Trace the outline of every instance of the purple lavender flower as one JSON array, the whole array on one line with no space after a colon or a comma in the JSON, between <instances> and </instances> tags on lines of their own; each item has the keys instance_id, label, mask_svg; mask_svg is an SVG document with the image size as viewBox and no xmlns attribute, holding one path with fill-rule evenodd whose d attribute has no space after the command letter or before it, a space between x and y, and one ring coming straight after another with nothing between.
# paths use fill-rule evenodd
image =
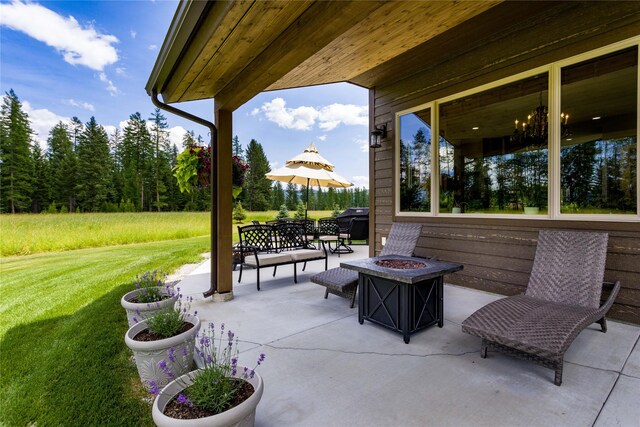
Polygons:
<instances>
[{"instance_id":1,"label":"purple lavender flower","mask_svg":"<svg viewBox=\"0 0 640 427\"><path fill-rule=\"evenodd\" d=\"M167 369L167 364L165 360L163 360L158 363L158 367L163 370Z\"/></svg>"},{"instance_id":2,"label":"purple lavender flower","mask_svg":"<svg viewBox=\"0 0 640 427\"><path fill-rule=\"evenodd\" d=\"M187 348L184 345L182 348L182 356L187 356L188 354Z\"/></svg>"},{"instance_id":3,"label":"purple lavender flower","mask_svg":"<svg viewBox=\"0 0 640 427\"><path fill-rule=\"evenodd\" d=\"M190 407L194 406L193 405L191 401L183 394L179 394L178 397L178 401L180 404L187 405Z\"/></svg>"},{"instance_id":4,"label":"purple lavender flower","mask_svg":"<svg viewBox=\"0 0 640 427\"><path fill-rule=\"evenodd\" d=\"M206 364L211 365L213 363L213 359L211 355L207 355L206 358Z\"/></svg>"},{"instance_id":5,"label":"purple lavender flower","mask_svg":"<svg viewBox=\"0 0 640 427\"><path fill-rule=\"evenodd\" d=\"M172 346L169 351L168 356L171 362L175 362L175 357L174 353L175 351L173 346Z\"/></svg>"},{"instance_id":6,"label":"purple lavender flower","mask_svg":"<svg viewBox=\"0 0 640 427\"><path fill-rule=\"evenodd\" d=\"M159 392L160 391L158 386L156 382L152 380L152 381L149 382L149 392L153 395L157 395Z\"/></svg>"}]
</instances>

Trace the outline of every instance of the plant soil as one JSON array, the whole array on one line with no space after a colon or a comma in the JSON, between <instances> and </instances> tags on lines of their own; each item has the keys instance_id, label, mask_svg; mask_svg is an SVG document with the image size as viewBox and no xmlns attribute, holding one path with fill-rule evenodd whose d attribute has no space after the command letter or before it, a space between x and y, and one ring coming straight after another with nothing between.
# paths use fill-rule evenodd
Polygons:
<instances>
[{"instance_id":1,"label":"plant soil","mask_svg":"<svg viewBox=\"0 0 640 427\"><path fill-rule=\"evenodd\" d=\"M148 328L143 330L133 337L133 340L138 341L155 341L168 338L152 333ZM188 322L183 322L182 329L176 335L183 333L191 329L194 325Z\"/></svg>"},{"instance_id":2,"label":"plant soil","mask_svg":"<svg viewBox=\"0 0 640 427\"><path fill-rule=\"evenodd\" d=\"M186 404L179 403L176 396L168 403L164 411L164 415L172 418L181 419L197 419L216 415L217 413L206 409L195 406L189 406ZM253 386L248 382L241 379L233 379L231 380L241 383L233 399L228 407L223 412L237 406L249 398L253 394L254 390ZM188 387L186 390L188 395Z\"/></svg>"},{"instance_id":3,"label":"plant soil","mask_svg":"<svg viewBox=\"0 0 640 427\"><path fill-rule=\"evenodd\" d=\"M136 295L128 300L128 302L135 303L141 303L138 299L138 298ZM169 298L169 296L165 295L161 295L161 299L158 301L154 301L154 302L158 302ZM149 302L150 305L152 302Z\"/></svg>"},{"instance_id":4,"label":"plant soil","mask_svg":"<svg viewBox=\"0 0 640 427\"><path fill-rule=\"evenodd\" d=\"M425 264L421 262L392 259L390 260L379 260L374 263L379 266L384 268L399 269L405 270L425 268Z\"/></svg>"}]
</instances>

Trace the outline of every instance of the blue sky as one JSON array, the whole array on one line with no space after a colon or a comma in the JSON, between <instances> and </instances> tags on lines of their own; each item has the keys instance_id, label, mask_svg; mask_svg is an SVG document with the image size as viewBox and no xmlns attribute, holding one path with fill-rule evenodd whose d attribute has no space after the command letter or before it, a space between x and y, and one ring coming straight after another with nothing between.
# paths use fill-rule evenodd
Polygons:
<instances>
[{"instance_id":1,"label":"blue sky","mask_svg":"<svg viewBox=\"0 0 640 427\"><path fill-rule=\"evenodd\" d=\"M154 109L144 88L177 5L175 1L103 1L37 2L1 1L0 6L0 89L3 93L13 89L23 103L41 144L46 140L49 129L59 121L75 116L86 122L92 115L111 133L137 111L147 118ZM285 160L304 150L310 142L314 142L322 155L336 165L336 171L359 186L368 186L367 114L368 90L348 84L330 85L262 93L234 112L234 132L245 146L252 137L262 144L273 168L283 166ZM179 141L184 130L192 130L205 136L206 130L185 120L166 113L173 141ZM212 118L213 100L176 104L176 106L208 119Z\"/></svg>"}]
</instances>

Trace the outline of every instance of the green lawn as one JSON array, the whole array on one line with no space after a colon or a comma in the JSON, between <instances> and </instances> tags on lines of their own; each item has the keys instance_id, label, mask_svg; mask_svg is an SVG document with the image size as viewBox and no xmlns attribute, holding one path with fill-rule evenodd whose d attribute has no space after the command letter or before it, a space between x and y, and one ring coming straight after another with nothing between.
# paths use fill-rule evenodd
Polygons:
<instances>
[{"instance_id":1,"label":"green lawn","mask_svg":"<svg viewBox=\"0 0 640 427\"><path fill-rule=\"evenodd\" d=\"M3 235L0 241L0 256L22 255L118 245L203 236L210 234L210 212L172 212L146 213L108 213L0 215L0 227ZM278 211L266 211L264 212L248 212L246 223L256 220L262 222L274 219ZM309 211L309 218L330 217L331 211ZM233 224L234 237L237 241L237 224Z\"/></svg>"},{"instance_id":2,"label":"green lawn","mask_svg":"<svg viewBox=\"0 0 640 427\"><path fill-rule=\"evenodd\" d=\"M124 343L124 335L127 329L126 315L120 305L120 297L132 288L131 282L135 274L156 268L172 271L184 264L201 260L199 254L208 250L209 240L207 236L121 246L85 249L65 252L1 258L0 291L2 295L0 303L0 368L2 384L0 398L3 425L112 425L151 426L150 405L142 400L147 394L142 390L135 366L129 362L130 353Z\"/></svg>"},{"instance_id":3,"label":"green lawn","mask_svg":"<svg viewBox=\"0 0 640 427\"><path fill-rule=\"evenodd\" d=\"M143 390L135 367L130 360L131 353L123 342L127 328L126 315L120 305L121 296L133 288L132 281L135 275L155 268L170 272L184 264L200 261L200 254L210 249L210 213L184 213L61 214L51 215L1 215L0 302L0 425L36 425L40 426L79 425L141 426L152 425L150 406L147 393ZM248 212L247 222L258 220L262 222L275 218L277 211ZM313 218L328 216L330 212L309 212Z\"/></svg>"}]
</instances>

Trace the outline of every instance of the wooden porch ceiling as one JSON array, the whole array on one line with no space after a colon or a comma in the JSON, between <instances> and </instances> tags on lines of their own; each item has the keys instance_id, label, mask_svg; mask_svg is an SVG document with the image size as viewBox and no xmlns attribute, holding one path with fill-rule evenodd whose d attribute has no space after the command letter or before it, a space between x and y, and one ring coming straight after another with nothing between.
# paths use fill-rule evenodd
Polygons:
<instances>
[{"instance_id":1,"label":"wooden porch ceiling","mask_svg":"<svg viewBox=\"0 0 640 427\"><path fill-rule=\"evenodd\" d=\"M147 86L147 92L158 91L168 103L213 98L219 107L233 111L262 91L347 81L370 87L382 83L378 79L364 78L370 71L499 4L501 0L477 1L341 1L283 0L257 1L240 0L231 2L182 2L178 8Z\"/></svg>"}]
</instances>

